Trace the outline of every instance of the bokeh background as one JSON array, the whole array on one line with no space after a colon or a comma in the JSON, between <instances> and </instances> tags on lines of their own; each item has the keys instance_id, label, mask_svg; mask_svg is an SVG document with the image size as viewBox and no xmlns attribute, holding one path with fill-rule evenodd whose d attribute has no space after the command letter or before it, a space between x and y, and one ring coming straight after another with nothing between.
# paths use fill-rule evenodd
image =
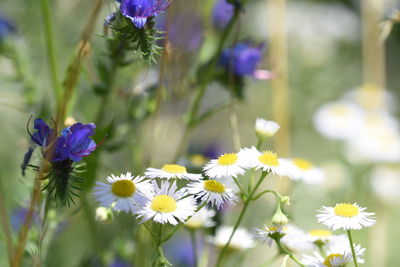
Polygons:
<instances>
[{"instance_id":1,"label":"bokeh background","mask_svg":"<svg viewBox=\"0 0 400 267\"><path fill-rule=\"evenodd\" d=\"M379 176L392 175L392 182L370 183L376 167L388 166L386 162L356 163L346 158L344 142L323 137L314 127L313 120L315 113L324 103L340 99L348 92L371 86L376 90L388 92L394 115L397 119L400 84L400 24L396 24L395 11L400 6L396 0L333 1L327 0L249 0L234 32L238 40L251 40L255 43L265 42L265 53L261 68L281 73L272 81L246 79L245 96L197 127L190 137L187 154L217 155L255 144L254 123L256 118L261 117L278 121L283 127L270 144L280 155L306 158L325 171L326 179L322 185L294 184L285 178L268 180L267 185L291 196L291 204L287 210L293 223L304 229L319 228L315 215L318 207L344 201L357 202L377 213L378 224L371 228L354 233L356 241L367 248L365 266L397 266L400 259L397 246L400 233L397 223L400 216L400 160L389 162L393 172L380 172ZM112 220L100 222L95 220L96 203L90 193L95 180L104 180L108 174L129 171L140 174L149 166L158 167L173 160L184 129L184 115L196 87L193 83L197 68L208 60L214 51L221 32L214 24L212 18L215 0L174 0L169 10L159 20L159 25L168 25L169 37L161 63L149 65L133 56L133 64L119 70L114 80L113 89L106 99L96 86L100 80L94 66L105 57L107 48L103 37L103 21L115 7L114 1L105 1L91 44L89 57L84 63L73 106L67 113L76 120L86 123L93 121L101 125L101 129L112 127L112 134L105 141L100 153L88 161L89 170L85 175L85 190L77 208L55 210L49 215L54 217L43 246L42 259L43 266L130 266L129 262L138 251L151 258L152 252L151 244L145 248L135 247L134 239L137 228L132 217L122 214L115 214ZM42 11L37 1L1 0L1 16L10 20L16 31L6 35L0 30L0 121L1 128L0 161L1 200L5 203L15 236L26 212L35 173L29 170L24 178L21 174L20 164L29 145L29 136L26 129L29 117L54 118L55 102L48 69ZM70 0L66 1L49 1L58 73L62 80L94 1ZM175 266L191 266L190 243L187 232L183 231L164 247ZM274 209L272 196L268 196L254 203L244 222L246 228L259 227L270 221ZM252 250L229 257L231 266L259 266L275 254L275 248L259 245ZM211 83L208 88L203 103L203 110L230 99L230 95L219 83ZM154 104L154 93L149 88L158 84L162 74L164 90L159 112L148 114ZM36 222L30 234L27 259L38 254L37 238L41 222ZM7 266L5 243L0 241L0 266ZM218 218L228 224L236 214L234 208ZM190 162L191 156L184 156L179 161ZM33 162L38 161L40 153L34 153ZM98 132L97 140L103 139Z\"/></svg>"}]
</instances>

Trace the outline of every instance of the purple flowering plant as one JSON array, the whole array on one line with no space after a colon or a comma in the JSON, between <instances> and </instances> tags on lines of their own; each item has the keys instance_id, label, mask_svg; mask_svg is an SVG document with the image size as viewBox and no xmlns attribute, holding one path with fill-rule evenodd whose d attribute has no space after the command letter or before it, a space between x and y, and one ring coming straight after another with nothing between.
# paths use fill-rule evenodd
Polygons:
<instances>
[{"instance_id":1,"label":"purple flowering plant","mask_svg":"<svg viewBox=\"0 0 400 267\"><path fill-rule=\"evenodd\" d=\"M72 196L77 196L77 193L73 190L78 188L82 179L76 175L81 171L82 164L79 164L83 157L89 156L97 147L95 141L90 137L94 135L96 126L92 123L86 124L76 123L69 127L63 129L58 137L56 130L47 125L44 120L37 118L34 122L35 133L30 134L32 142L42 148L42 153L44 158L52 164L47 176L48 182L44 189L47 189L56 204L64 206L74 202ZM39 167L31 165L35 171L39 171Z\"/></svg>"}]
</instances>

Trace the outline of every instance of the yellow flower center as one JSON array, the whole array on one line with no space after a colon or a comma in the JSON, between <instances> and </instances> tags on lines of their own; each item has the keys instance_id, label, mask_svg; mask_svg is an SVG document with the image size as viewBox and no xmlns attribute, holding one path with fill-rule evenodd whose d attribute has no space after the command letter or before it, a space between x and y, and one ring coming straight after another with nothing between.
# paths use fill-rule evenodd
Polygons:
<instances>
[{"instance_id":1,"label":"yellow flower center","mask_svg":"<svg viewBox=\"0 0 400 267\"><path fill-rule=\"evenodd\" d=\"M359 214L359 208L351 204L337 204L334 209L334 213L339 216L346 217L353 217Z\"/></svg>"},{"instance_id":2,"label":"yellow flower center","mask_svg":"<svg viewBox=\"0 0 400 267\"><path fill-rule=\"evenodd\" d=\"M236 163L238 159L238 155L235 153L227 153L229 154L225 154L218 157L218 164L224 166L226 166L231 165Z\"/></svg>"},{"instance_id":3,"label":"yellow flower center","mask_svg":"<svg viewBox=\"0 0 400 267\"><path fill-rule=\"evenodd\" d=\"M129 197L135 193L136 189L135 184L130 180L119 180L113 183L111 188L113 194L119 197L125 197L123 198Z\"/></svg>"},{"instance_id":4,"label":"yellow flower center","mask_svg":"<svg viewBox=\"0 0 400 267\"><path fill-rule=\"evenodd\" d=\"M195 166L201 166L206 164L207 160L207 158L200 154L196 154L191 157L191 163Z\"/></svg>"},{"instance_id":5,"label":"yellow flower center","mask_svg":"<svg viewBox=\"0 0 400 267\"><path fill-rule=\"evenodd\" d=\"M205 190L217 193L224 193L225 191L225 186L221 183L215 180L208 180L204 182L204 188Z\"/></svg>"},{"instance_id":6,"label":"yellow flower center","mask_svg":"<svg viewBox=\"0 0 400 267\"><path fill-rule=\"evenodd\" d=\"M264 164L270 166L278 166L279 164L278 157L276 153L271 151L264 151L262 155L260 156L259 157L259 161Z\"/></svg>"},{"instance_id":7,"label":"yellow flower center","mask_svg":"<svg viewBox=\"0 0 400 267\"><path fill-rule=\"evenodd\" d=\"M293 159L293 162L299 169L304 170L309 170L313 168L313 164L310 162L306 160L298 158L294 158L296 159Z\"/></svg>"},{"instance_id":8,"label":"yellow flower center","mask_svg":"<svg viewBox=\"0 0 400 267\"><path fill-rule=\"evenodd\" d=\"M328 267L333 267L331 263L331 259L336 258L334 257L339 257L337 258L344 256L341 254L331 254L327 256L324 261L323 264Z\"/></svg>"},{"instance_id":9,"label":"yellow flower center","mask_svg":"<svg viewBox=\"0 0 400 267\"><path fill-rule=\"evenodd\" d=\"M151 204L151 209L158 212L165 213L169 213L175 211L177 207L177 204L175 200L171 197L167 195L157 195L153 200Z\"/></svg>"},{"instance_id":10,"label":"yellow flower center","mask_svg":"<svg viewBox=\"0 0 400 267\"><path fill-rule=\"evenodd\" d=\"M186 168L186 167L176 164L165 164L162 168L163 171L170 173L187 173Z\"/></svg>"},{"instance_id":11,"label":"yellow flower center","mask_svg":"<svg viewBox=\"0 0 400 267\"><path fill-rule=\"evenodd\" d=\"M313 236L321 238L324 237L328 237L332 235L331 231L327 230L316 229L314 230L309 231L309 233L312 237Z\"/></svg>"},{"instance_id":12,"label":"yellow flower center","mask_svg":"<svg viewBox=\"0 0 400 267\"><path fill-rule=\"evenodd\" d=\"M345 116L349 113L349 109L348 106L347 106L343 104L335 104L335 105L331 107L332 112L336 115L339 116Z\"/></svg>"}]
</instances>

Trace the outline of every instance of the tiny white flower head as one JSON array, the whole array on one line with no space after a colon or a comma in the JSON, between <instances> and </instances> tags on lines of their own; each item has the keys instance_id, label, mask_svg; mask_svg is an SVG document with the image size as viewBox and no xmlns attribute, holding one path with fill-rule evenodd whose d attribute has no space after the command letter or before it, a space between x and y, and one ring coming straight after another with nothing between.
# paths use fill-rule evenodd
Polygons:
<instances>
[{"instance_id":1,"label":"tiny white flower head","mask_svg":"<svg viewBox=\"0 0 400 267\"><path fill-rule=\"evenodd\" d=\"M364 114L362 109L358 106L350 102L344 101L339 101L335 102L327 103L318 109L314 117L314 125L318 132L327 137L333 139L347 140L356 137L361 127L362 127L363 117Z\"/></svg>"},{"instance_id":2,"label":"tiny white flower head","mask_svg":"<svg viewBox=\"0 0 400 267\"><path fill-rule=\"evenodd\" d=\"M186 167L176 164L165 164L161 169L151 168L147 168L145 174L146 177L153 178L165 178L169 180L170 179L183 179L195 181L201 179L201 174L192 174L187 172Z\"/></svg>"},{"instance_id":3,"label":"tiny white flower head","mask_svg":"<svg viewBox=\"0 0 400 267\"><path fill-rule=\"evenodd\" d=\"M317 216L318 221L334 231L338 229L349 230L359 230L366 227L370 227L375 224L374 217L375 213L369 212L365 212L366 208L361 208L358 204L340 203L333 207L323 207L319 209L319 213Z\"/></svg>"},{"instance_id":4,"label":"tiny white flower head","mask_svg":"<svg viewBox=\"0 0 400 267\"><path fill-rule=\"evenodd\" d=\"M262 152L258 151L254 146L250 148L244 148L240 150L239 155L243 160L247 167L250 168L260 169L263 171L267 171L279 176L287 176L292 179L296 170L293 165L288 161L284 159L280 159L275 152L267 150Z\"/></svg>"},{"instance_id":5,"label":"tiny white flower head","mask_svg":"<svg viewBox=\"0 0 400 267\"><path fill-rule=\"evenodd\" d=\"M208 177L212 177L216 179L227 177L235 177L235 178L239 175L243 175L245 171L245 167L244 163L242 159L238 153L226 153L215 159L211 160L203 169Z\"/></svg>"},{"instance_id":6,"label":"tiny white flower head","mask_svg":"<svg viewBox=\"0 0 400 267\"><path fill-rule=\"evenodd\" d=\"M95 216L95 220L101 222L111 221L112 217L112 213L110 209L108 208L103 207L99 207L96 209Z\"/></svg>"},{"instance_id":7,"label":"tiny white flower head","mask_svg":"<svg viewBox=\"0 0 400 267\"><path fill-rule=\"evenodd\" d=\"M231 241L229 245L229 249L234 250L243 250L253 248L255 244L253 239L251 233L244 228L239 227L233 236ZM220 248L224 247L228 241L231 234L234 228L230 226L222 226L217 229L215 236L208 239L209 242Z\"/></svg>"},{"instance_id":8,"label":"tiny white flower head","mask_svg":"<svg viewBox=\"0 0 400 267\"><path fill-rule=\"evenodd\" d=\"M206 202L214 206L218 209L225 206L233 206L239 200L235 193L238 191L236 185L233 183L232 178L221 178L223 179L216 180L212 179L208 180L203 180L189 184L188 189L189 193L194 195L196 199L200 199L202 203Z\"/></svg>"},{"instance_id":9,"label":"tiny white flower head","mask_svg":"<svg viewBox=\"0 0 400 267\"><path fill-rule=\"evenodd\" d=\"M353 257L352 254L351 249L348 242L346 244L342 244L339 246L335 245L328 248L326 255L326 257L321 256L318 252L314 252L314 256L304 255L302 262L305 266L310 267L341 267L353 261ZM359 245L355 245L355 250L356 258L358 263L365 263L361 258L366 250Z\"/></svg>"},{"instance_id":10,"label":"tiny white flower head","mask_svg":"<svg viewBox=\"0 0 400 267\"><path fill-rule=\"evenodd\" d=\"M216 213L215 210L210 209L206 207L204 207L197 212L186 222L185 226L192 229L205 228L207 228L215 226L215 221L213 221L213 217L214 217Z\"/></svg>"},{"instance_id":11,"label":"tiny white flower head","mask_svg":"<svg viewBox=\"0 0 400 267\"><path fill-rule=\"evenodd\" d=\"M277 123L273 121L267 120L261 118L257 118L256 121L255 130L258 137L262 139L271 137L280 129L280 125Z\"/></svg>"},{"instance_id":12,"label":"tiny white flower head","mask_svg":"<svg viewBox=\"0 0 400 267\"><path fill-rule=\"evenodd\" d=\"M145 180L145 177L133 177L129 171L125 174L121 174L120 176L116 176L113 174L107 178L107 183L97 182L97 185L94 189L94 196L101 206L108 207L112 207L115 211L120 211L136 213L138 209L146 200L146 195L153 193L153 188L150 182Z\"/></svg>"},{"instance_id":13,"label":"tiny white flower head","mask_svg":"<svg viewBox=\"0 0 400 267\"><path fill-rule=\"evenodd\" d=\"M177 191L176 182L171 183L164 180L159 187L155 180L152 182L155 189L154 193L147 196L148 200L138 212L138 218L141 218L141 223L145 222L151 219L155 222L163 224L168 223L174 225L178 224L180 222L185 222L187 218L188 218L194 214L196 209L196 201L191 195L189 197L185 187Z\"/></svg>"},{"instance_id":14,"label":"tiny white flower head","mask_svg":"<svg viewBox=\"0 0 400 267\"><path fill-rule=\"evenodd\" d=\"M325 178L325 174L323 170L315 166L310 162L304 159L300 158L294 158L288 160L294 165L295 171L293 177L294 180L299 180L304 182L308 184L321 184L324 182Z\"/></svg>"},{"instance_id":15,"label":"tiny white flower head","mask_svg":"<svg viewBox=\"0 0 400 267\"><path fill-rule=\"evenodd\" d=\"M307 235L309 240L313 243L320 246L320 245L324 245L331 242L333 240L338 236L333 235L331 231L323 229L314 229L309 231L308 231Z\"/></svg>"}]
</instances>

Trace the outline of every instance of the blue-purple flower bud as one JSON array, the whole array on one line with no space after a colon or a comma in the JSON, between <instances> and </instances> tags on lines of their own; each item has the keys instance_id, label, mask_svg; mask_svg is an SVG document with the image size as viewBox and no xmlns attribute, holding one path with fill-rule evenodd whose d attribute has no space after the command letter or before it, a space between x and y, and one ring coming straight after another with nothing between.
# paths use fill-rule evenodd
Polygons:
<instances>
[{"instance_id":1,"label":"blue-purple flower bud","mask_svg":"<svg viewBox=\"0 0 400 267\"><path fill-rule=\"evenodd\" d=\"M228 48L224 50L220 57L219 64L224 67L228 70L239 76L254 76L257 67L262 59L262 55L263 45L261 45L254 47L247 43L238 43L232 48Z\"/></svg>"}]
</instances>

